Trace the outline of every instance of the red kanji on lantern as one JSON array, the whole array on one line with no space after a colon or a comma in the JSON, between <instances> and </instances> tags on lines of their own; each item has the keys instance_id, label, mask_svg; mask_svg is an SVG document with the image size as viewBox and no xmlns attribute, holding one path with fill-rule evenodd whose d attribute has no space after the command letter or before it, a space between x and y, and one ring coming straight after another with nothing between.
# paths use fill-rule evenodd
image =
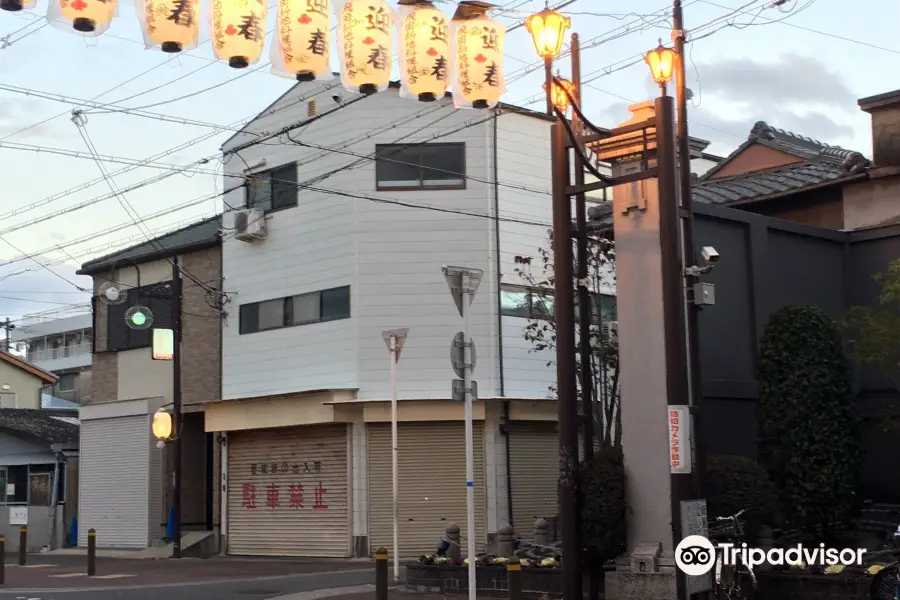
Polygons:
<instances>
[{"instance_id":1,"label":"red kanji on lantern","mask_svg":"<svg viewBox=\"0 0 900 600\"><path fill-rule=\"evenodd\" d=\"M71 7L75 10L80 11L84 10L87 6L86 2L83 0L75 0L71 3Z\"/></svg>"},{"instance_id":2,"label":"red kanji on lantern","mask_svg":"<svg viewBox=\"0 0 900 600\"><path fill-rule=\"evenodd\" d=\"M256 509L256 488L254 484L248 483L244 483L242 486L242 506L246 509Z\"/></svg>"},{"instance_id":3,"label":"red kanji on lantern","mask_svg":"<svg viewBox=\"0 0 900 600\"><path fill-rule=\"evenodd\" d=\"M237 29L234 25L227 25L229 26L225 29L225 33L230 36L236 34L238 30Z\"/></svg>"},{"instance_id":4,"label":"red kanji on lantern","mask_svg":"<svg viewBox=\"0 0 900 600\"><path fill-rule=\"evenodd\" d=\"M303 491L303 485L298 483L291 484L289 489L290 501L289 508L304 508Z\"/></svg>"},{"instance_id":5,"label":"red kanji on lantern","mask_svg":"<svg viewBox=\"0 0 900 600\"><path fill-rule=\"evenodd\" d=\"M267 495L266 506L269 508L275 508L279 506L279 486L275 484L270 484L266 487L267 491Z\"/></svg>"},{"instance_id":6,"label":"red kanji on lantern","mask_svg":"<svg viewBox=\"0 0 900 600\"><path fill-rule=\"evenodd\" d=\"M327 491L327 488L324 488L321 481L320 481L314 491L314 502L313 509L327 509L328 505L324 501L324 496Z\"/></svg>"}]
</instances>

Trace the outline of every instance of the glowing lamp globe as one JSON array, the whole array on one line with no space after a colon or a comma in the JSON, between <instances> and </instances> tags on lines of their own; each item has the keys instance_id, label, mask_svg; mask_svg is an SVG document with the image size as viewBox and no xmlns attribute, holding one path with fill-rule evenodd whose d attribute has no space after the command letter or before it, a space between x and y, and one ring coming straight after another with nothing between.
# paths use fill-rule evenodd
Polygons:
<instances>
[{"instance_id":1,"label":"glowing lamp globe","mask_svg":"<svg viewBox=\"0 0 900 600\"><path fill-rule=\"evenodd\" d=\"M551 97L551 101L554 107L564 114L566 113L570 105L569 95L574 98L575 92L575 85L568 80L556 77L552 86ZM546 83L542 85L545 92L546 92L547 85Z\"/></svg>"},{"instance_id":2,"label":"glowing lamp globe","mask_svg":"<svg viewBox=\"0 0 900 600\"><path fill-rule=\"evenodd\" d=\"M331 0L279 0L276 32L270 51L270 59L273 74L303 82L327 79L331 77L330 61L331 29L330 22Z\"/></svg>"},{"instance_id":3,"label":"glowing lamp globe","mask_svg":"<svg viewBox=\"0 0 900 600\"><path fill-rule=\"evenodd\" d=\"M214 53L217 59L226 60L231 68L245 68L259 60L262 54L265 40L267 11L266 0L211 0L211 35Z\"/></svg>"},{"instance_id":4,"label":"glowing lamp globe","mask_svg":"<svg viewBox=\"0 0 900 600\"><path fill-rule=\"evenodd\" d=\"M664 85L672 79L673 72L676 54L673 49L664 47L660 44L657 48L650 51L645 55L645 61L651 70L651 74L655 82L660 85Z\"/></svg>"},{"instance_id":5,"label":"glowing lamp globe","mask_svg":"<svg viewBox=\"0 0 900 600\"><path fill-rule=\"evenodd\" d=\"M505 83L503 67L503 51L506 30L502 24L484 15L469 19L454 19L452 27L453 76L451 82L453 89L454 104L458 108L469 108L484 109L496 106L505 90Z\"/></svg>"},{"instance_id":6,"label":"glowing lamp globe","mask_svg":"<svg viewBox=\"0 0 900 600\"><path fill-rule=\"evenodd\" d=\"M546 8L540 12L530 16L524 23L532 38L537 54L542 58L556 58L562 50L566 32L572 23L569 18L549 8Z\"/></svg>"},{"instance_id":7,"label":"glowing lamp globe","mask_svg":"<svg viewBox=\"0 0 900 600\"><path fill-rule=\"evenodd\" d=\"M338 47L342 84L346 89L369 95L388 88L393 58L393 12L389 4L384 0L337 0L335 6L338 22Z\"/></svg>"},{"instance_id":8,"label":"glowing lamp globe","mask_svg":"<svg viewBox=\"0 0 900 600\"><path fill-rule=\"evenodd\" d=\"M424 102L432 102L444 96L449 86L450 56L450 23L446 15L429 2L422 2L412 6L400 6L398 24L400 44L399 50L401 71L401 95L414 98Z\"/></svg>"},{"instance_id":9,"label":"glowing lamp globe","mask_svg":"<svg viewBox=\"0 0 900 600\"><path fill-rule=\"evenodd\" d=\"M161 408L154 413L152 421L152 434L160 441L168 440L172 433L172 417L165 409Z\"/></svg>"},{"instance_id":10,"label":"glowing lamp globe","mask_svg":"<svg viewBox=\"0 0 900 600\"><path fill-rule=\"evenodd\" d=\"M126 325L130 328L136 330L145 330L150 328L153 323L153 315L149 308L140 305L136 305L127 310L125 316Z\"/></svg>"},{"instance_id":11,"label":"glowing lamp globe","mask_svg":"<svg viewBox=\"0 0 900 600\"><path fill-rule=\"evenodd\" d=\"M51 0L48 18L50 23L62 21L70 30L89 35L98 35L107 29L117 12L117 0Z\"/></svg>"},{"instance_id":12,"label":"glowing lamp globe","mask_svg":"<svg viewBox=\"0 0 900 600\"><path fill-rule=\"evenodd\" d=\"M146 49L158 47L164 52L173 53L191 49L197 45L199 34L200 9L199 0L135 0L135 8L140 22Z\"/></svg>"}]
</instances>

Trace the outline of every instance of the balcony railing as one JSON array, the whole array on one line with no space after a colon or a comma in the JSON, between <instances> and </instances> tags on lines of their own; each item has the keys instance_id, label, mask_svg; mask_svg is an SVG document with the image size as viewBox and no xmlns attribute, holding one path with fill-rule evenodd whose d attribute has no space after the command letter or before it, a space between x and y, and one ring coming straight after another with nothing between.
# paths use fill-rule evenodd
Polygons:
<instances>
[{"instance_id":1,"label":"balcony railing","mask_svg":"<svg viewBox=\"0 0 900 600\"><path fill-rule=\"evenodd\" d=\"M28 354L28 358L29 362L36 363L62 358L89 355L92 351L92 344L90 342L43 350L39 350L33 351Z\"/></svg>"}]
</instances>

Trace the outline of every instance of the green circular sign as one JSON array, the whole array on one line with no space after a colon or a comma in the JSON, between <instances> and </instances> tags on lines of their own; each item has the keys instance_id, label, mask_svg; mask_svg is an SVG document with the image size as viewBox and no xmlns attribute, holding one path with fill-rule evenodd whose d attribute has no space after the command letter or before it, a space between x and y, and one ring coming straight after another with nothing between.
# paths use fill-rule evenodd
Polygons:
<instances>
[{"instance_id":1,"label":"green circular sign","mask_svg":"<svg viewBox=\"0 0 900 600\"><path fill-rule=\"evenodd\" d=\"M146 315L142 312L136 312L131 319L134 324L138 326L144 325L146 321Z\"/></svg>"}]
</instances>

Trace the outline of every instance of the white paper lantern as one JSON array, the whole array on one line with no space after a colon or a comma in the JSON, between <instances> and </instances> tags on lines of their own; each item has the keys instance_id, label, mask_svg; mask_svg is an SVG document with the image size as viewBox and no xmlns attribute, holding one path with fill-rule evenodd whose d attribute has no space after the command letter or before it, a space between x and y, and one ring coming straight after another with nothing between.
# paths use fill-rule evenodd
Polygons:
<instances>
[{"instance_id":1,"label":"white paper lantern","mask_svg":"<svg viewBox=\"0 0 900 600\"><path fill-rule=\"evenodd\" d=\"M197 46L199 34L200 9L199 0L135 0L135 9L140 22L146 48L160 47L163 52L175 53L191 49Z\"/></svg>"},{"instance_id":2,"label":"white paper lantern","mask_svg":"<svg viewBox=\"0 0 900 600\"><path fill-rule=\"evenodd\" d=\"M273 74L302 81L308 81L330 79L332 75L329 64L331 39L330 16L330 0L279 0L278 11L277 34L270 48L270 59Z\"/></svg>"},{"instance_id":3,"label":"white paper lantern","mask_svg":"<svg viewBox=\"0 0 900 600\"><path fill-rule=\"evenodd\" d=\"M266 0L211 0L211 34L215 57L227 61L232 68L244 68L258 61L262 54L265 40L267 9Z\"/></svg>"},{"instance_id":4,"label":"white paper lantern","mask_svg":"<svg viewBox=\"0 0 900 600\"><path fill-rule=\"evenodd\" d=\"M443 97L449 85L450 65L450 21L446 15L429 2L422 2L416 5L398 7L398 24L400 45L399 52L402 78L401 95L429 102Z\"/></svg>"},{"instance_id":5,"label":"white paper lantern","mask_svg":"<svg viewBox=\"0 0 900 600\"><path fill-rule=\"evenodd\" d=\"M77 32L87 37L95 37L106 31L117 14L117 0L50 0L48 7L47 22L57 28L71 32Z\"/></svg>"},{"instance_id":6,"label":"white paper lantern","mask_svg":"<svg viewBox=\"0 0 900 600\"><path fill-rule=\"evenodd\" d=\"M12 12L31 9L35 7L38 2L35 0L0 0L0 9Z\"/></svg>"},{"instance_id":7,"label":"white paper lantern","mask_svg":"<svg viewBox=\"0 0 900 600\"><path fill-rule=\"evenodd\" d=\"M480 15L474 18L463 20L454 19L452 24L453 76L451 81L454 103L457 108L491 108L497 105L501 97L506 92L503 68L503 57L505 29L501 23L484 15Z\"/></svg>"},{"instance_id":8,"label":"white paper lantern","mask_svg":"<svg viewBox=\"0 0 900 600\"><path fill-rule=\"evenodd\" d=\"M337 0L335 6L338 22L338 48L341 64L341 75L342 83L347 89L365 94L371 94L387 89L390 82L393 53L393 11L385 0Z\"/></svg>"}]
</instances>

